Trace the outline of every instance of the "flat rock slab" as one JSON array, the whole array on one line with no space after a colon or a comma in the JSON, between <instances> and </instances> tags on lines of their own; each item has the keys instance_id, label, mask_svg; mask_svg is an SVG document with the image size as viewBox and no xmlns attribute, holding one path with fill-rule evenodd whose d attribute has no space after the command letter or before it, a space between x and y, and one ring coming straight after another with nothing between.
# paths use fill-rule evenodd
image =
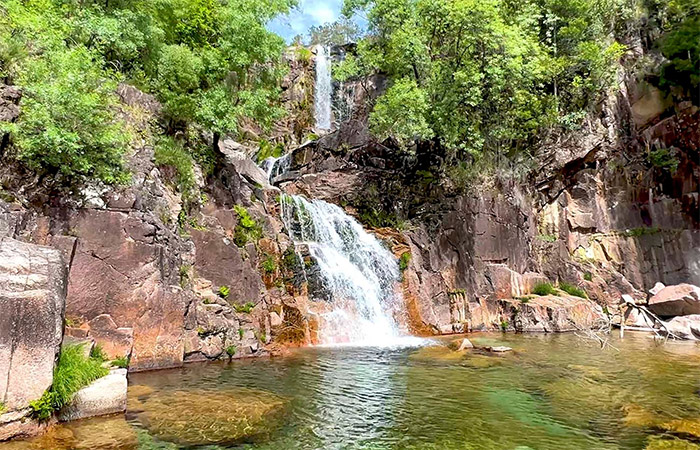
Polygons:
<instances>
[{"instance_id":1,"label":"flat rock slab","mask_svg":"<svg viewBox=\"0 0 700 450\"><path fill-rule=\"evenodd\" d=\"M512 348L505 346L495 346L493 347L486 347L487 350L491 352L498 353L502 353L512 351Z\"/></svg>"},{"instance_id":2,"label":"flat rock slab","mask_svg":"<svg viewBox=\"0 0 700 450\"><path fill-rule=\"evenodd\" d=\"M669 286L665 287L657 292L649 301L648 307L654 314L667 317L674 316L682 316L696 314L700 314L700 288L690 284L678 284L680 285Z\"/></svg>"},{"instance_id":3,"label":"flat rock slab","mask_svg":"<svg viewBox=\"0 0 700 450\"><path fill-rule=\"evenodd\" d=\"M106 376L99 379L76 393L70 405L61 410L58 416L59 421L68 421L122 412L126 410L127 402L127 369L114 369Z\"/></svg>"}]
</instances>

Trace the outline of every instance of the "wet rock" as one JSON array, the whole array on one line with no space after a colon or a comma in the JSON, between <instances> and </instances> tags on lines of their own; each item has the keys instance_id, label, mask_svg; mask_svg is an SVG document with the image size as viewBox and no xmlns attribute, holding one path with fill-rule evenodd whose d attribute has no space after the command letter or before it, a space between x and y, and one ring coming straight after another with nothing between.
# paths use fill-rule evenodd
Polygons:
<instances>
[{"instance_id":1,"label":"wet rock","mask_svg":"<svg viewBox=\"0 0 700 450\"><path fill-rule=\"evenodd\" d=\"M23 409L31 401L39 398L52 383L54 364L61 343L66 293L67 271L59 250L21 242L10 238L1 238L0 243L0 401L8 411Z\"/></svg>"},{"instance_id":2,"label":"wet rock","mask_svg":"<svg viewBox=\"0 0 700 450\"><path fill-rule=\"evenodd\" d=\"M161 439L189 446L235 443L244 439L271 432L279 425L279 420L284 412L286 400L271 393L253 389L240 388L216 391L197 390L191 391L156 391L149 395L145 395L141 402L141 410L138 414L138 418L151 434Z\"/></svg>"},{"instance_id":3,"label":"wet rock","mask_svg":"<svg viewBox=\"0 0 700 450\"><path fill-rule=\"evenodd\" d=\"M466 352L456 351L442 345L423 347L413 352L409 357L410 359L418 361L450 363L463 360Z\"/></svg>"},{"instance_id":4,"label":"wet rock","mask_svg":"<svg viewBox=\"0 0 700 450\"><path fill-rule=\"evenodd\" d=\"M71 401L71 403L60 411L58 417L59 421L68 421L122 412L126 410L127 404L127 369L113 369L109 374L95 381L77 392Z\"/></svg>"},{"instance_id":5,"label":"wet rock","mask_svg":"<svg viewBox=\"0 0 700 450\"><path fill-rule=\"evenodd\" d=\"M486 349L490 352L497 353L503 353L507 352L512 351L512 348L505 346L495 346L491 347L487 347Z\"/></svg>"},{"instance_id":6,"label":"wet rock","mask_svg":"<svg viewBox=\"0 0 700 450\"><path fill-rule=\"evenodd\" d=\"M462 341L461 345L459 346L458 351L467 350L465 349L470 349L474 348L474 346L469 339L465 338Z\"/></svg>"},{"instance_id":7,"label":"wet rock","mask_svg":"<svg viewBox=\"0 0 700 450\"><path fill-rule=\"evenodd\" d=\"M680 285L669 286L665 287L649 299L648 309L655 314L668 317L673 316L680 316L694 314L700 314L700 288L690 284L678 284Z\"/></svg>"},{"instance_id":8,"label":"wet rock","mask_svg":"<svg viewBox=\"0 0 700 450\"><path fill-rule=\"evenodd\" d=\"M675 317L671 320L664 322L669 332L678 337L689 340L700 340L700 314ZM664 334L667 331L661 328L660 333Z\"/></svg>"},{"instance_id":9,"label":"wet rock","mask_svg":"<svg viewBox=\"0 0 700 450\"><path fill-rule=\"evenodd\" d=\"M55 425L47 428L45 434L35 438L8 442L0 444L0 450L136 450L143 448L139 444L136 432L132 426L127 423L124 415L116 415L111 417L86 419Z\"/></svg>"}]
</instances>

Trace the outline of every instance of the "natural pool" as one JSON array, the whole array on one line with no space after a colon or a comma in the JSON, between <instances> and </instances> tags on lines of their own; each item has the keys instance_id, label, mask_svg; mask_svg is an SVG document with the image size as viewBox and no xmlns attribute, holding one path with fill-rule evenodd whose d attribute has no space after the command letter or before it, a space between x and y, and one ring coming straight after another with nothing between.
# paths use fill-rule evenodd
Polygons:
<instances>
[{"instance_id":1,"label":"natural pool","mask_svg":"<svg viewBox=\"0 0 700 450\"><path fill-rule=\"evenodd\" d=\"M700 449L700 346L687 342L669 342L661 346L644 334L627 334L624 340L611 336L612 347L601 350L598 344L571 334L554 335L473 334L468 337L477 345L508 345L515 351L497 355L452 352L444 345L455 337L438 340L439 346L391 349L339 347L299 349L285 358L236 361L231 363L191 365L181 369L130 375L129 410L125 416L93 419L58 426L50 433L32 441L0 444L0 450L31 449L174 449L187 448L220 449L552 449Z\"/></svg>"}]
</instances>

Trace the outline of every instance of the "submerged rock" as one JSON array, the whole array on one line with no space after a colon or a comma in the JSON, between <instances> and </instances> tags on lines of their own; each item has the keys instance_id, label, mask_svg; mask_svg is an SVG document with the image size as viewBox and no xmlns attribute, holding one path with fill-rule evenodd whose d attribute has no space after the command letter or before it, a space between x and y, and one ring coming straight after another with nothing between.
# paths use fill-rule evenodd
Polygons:
<instances>
[{"instance_id":1,"label":"submerged rock","mask_svg":"<svg viewBox=\"0 0 700 450\"><path fill-rule=\"evenodd\" d=\"M434 362L453 362L462 360L465 356L465 352L461 351L456 351L444 346L429 346L427 347L423 347L412 353L409 357L411 360Z\"/></svg>"},{"instance_id":2,"label":"submerged rock","mask_svg":"<svg viewBox=\"0 0 700 450\"><path fill-rule=\"evenodd\" d=\"M512 351L512 348L505 346L495 346L493 347L487 347L487 350L491 352L500 353L502 353Z\"/></svg>"},{"instance_id":3,"label":"submerged rock","mask_svg":"<svg viewBox=\"0 0 700 450\"><path fill-rule=\"evenodd\" d=\"M283 398L265 391L243 388L217 391L205 390L177 391L157 391L150 394L145 394L139 403L141 411L136 415L152 435L164 440L191 446L232 443L259 435L265 435L276 428L287 403Z\"/></svg>"}]
</instances>

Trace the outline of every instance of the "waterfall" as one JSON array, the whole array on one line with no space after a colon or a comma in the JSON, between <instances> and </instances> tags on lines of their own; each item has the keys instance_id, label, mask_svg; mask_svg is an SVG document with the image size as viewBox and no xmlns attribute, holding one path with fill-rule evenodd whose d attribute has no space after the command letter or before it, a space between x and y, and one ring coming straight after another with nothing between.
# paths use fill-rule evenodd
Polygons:
<instances>
[{"instance_id":1,"label":"waterfall","mask_svg":"<svg viewBox=\"0 0 700 450\"><path fill-rule=\"evenodd\" d=\"M339 207L320 200L311 201L301 196L282 195L282 217L289 234L297 247L304 245L318 268L316 272L321 280L329 307L319 314L319 339L321 344L331 344L348 343L364 345L414 345L415 341L411 343L406 342L406 338L399 339L401 333L397 319L402 317L404 307L401 295L396 289L401 277L396 258L378 239L364 230L362 226Z\"/></svg>"},{"instance_id":2,"label":"waterfall","mask_svg":"<svg viewBox=\"0 0 700 450\"><path fill-rule=\"evenodd\" d=\"M330 51L323 46L317 46L316 60L315 101L315 112L316 128L320 130L329 130L331 127L331 104L332 90L331 67Z\"/></svg>"},{"instance_id":3,"label":"waterfall","mask_svg":"<svg viewBox=\"0 0 700 450\"><path fill-rule=\"evenodd\" d=\"M269 157L263 161L260 165L261 169L266 172L269 183L272 184L274 179L275 178L285 173L289 168L291 164L291 154L286 154L278 158L274 157Z\"/></svg>"}]
</instances>

